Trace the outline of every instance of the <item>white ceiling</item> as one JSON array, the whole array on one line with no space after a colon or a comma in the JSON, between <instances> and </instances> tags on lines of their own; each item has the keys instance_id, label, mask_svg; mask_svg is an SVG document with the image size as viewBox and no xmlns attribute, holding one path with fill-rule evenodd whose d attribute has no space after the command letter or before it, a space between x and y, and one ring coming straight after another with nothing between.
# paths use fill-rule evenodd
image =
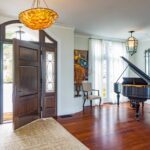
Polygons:
<instances>
[{"instance_id":1,"label":"white ceiling","mask_svg":"<svg viewBox=\"0 0 150 150\"><path fill-rule=\"evenodd\" d=\"M59 14L59 18L57 22L65 25L75 27L75 31L79 33L99 36L103 37L114 38L125 39L129 36L128 31L130 30L134 30L137 32L133 35L139 39L145 40L150 39L150 0L46 0L47 4L48 4L49 8L54 9ZM0 14L1 14L13 17L17 17L20 11L30 8L33 0L0 0Z\"/></svg>"}]
</instances>

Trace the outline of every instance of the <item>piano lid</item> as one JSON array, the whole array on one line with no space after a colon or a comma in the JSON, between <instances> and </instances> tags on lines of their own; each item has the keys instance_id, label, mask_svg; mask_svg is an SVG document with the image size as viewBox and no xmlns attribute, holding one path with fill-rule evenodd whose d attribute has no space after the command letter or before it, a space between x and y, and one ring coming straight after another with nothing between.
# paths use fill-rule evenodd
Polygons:
<instances>
[{"instance_id":1,"label":"piano lid","mask_svg":"<svg viewBox=\"0 0 150 150\"><path fill-rule=\"evenodd\" d=\"M128 60L124 57L122 56L121 58L126 62L127 62L132 71L133 71L140 77L144 80L149 84L150 84L150 77L141 70Z\"/></svg>"}]
</instances>

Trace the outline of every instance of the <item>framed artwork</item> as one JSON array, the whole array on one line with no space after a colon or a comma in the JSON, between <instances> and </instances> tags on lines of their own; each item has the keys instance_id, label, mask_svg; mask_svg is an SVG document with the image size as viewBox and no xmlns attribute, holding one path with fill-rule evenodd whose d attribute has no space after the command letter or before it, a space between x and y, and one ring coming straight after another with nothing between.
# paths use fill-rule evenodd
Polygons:
<instances>
[{"instance_id":1,"label":"framed artwork","mask_svg":"<svg viewBox=\"0 0 150 150\"><path fill-rule=\"evenodd\" d=\"M88 80L88 51L86 50L74 50L74 93L75 97L77 97L81 96L81 85L82 81L87 80Z\"/></svg>"}]
</instances>

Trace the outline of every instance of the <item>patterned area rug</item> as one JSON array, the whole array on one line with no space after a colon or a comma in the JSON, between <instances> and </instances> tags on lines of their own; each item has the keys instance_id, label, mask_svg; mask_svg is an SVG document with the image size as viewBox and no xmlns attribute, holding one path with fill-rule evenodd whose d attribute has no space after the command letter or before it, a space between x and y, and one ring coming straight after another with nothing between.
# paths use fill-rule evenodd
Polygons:
<instances>
[{"instance_id":1,"label":"patterned area rug","mask_svg":"<svg viewBox=\"0 0 150 150\"><path fill-rule=\"evenodd\" d=\"M85 146L73 136L65 129L55 120L52 118L48 118L46 119L39 119L14 131L10 130L12 131L5 132L5 134L1 133L4 131L0 131L0 135L4 135L2 136L0 136L0 150L90 150Z\"/></svg>"}]
</instances>

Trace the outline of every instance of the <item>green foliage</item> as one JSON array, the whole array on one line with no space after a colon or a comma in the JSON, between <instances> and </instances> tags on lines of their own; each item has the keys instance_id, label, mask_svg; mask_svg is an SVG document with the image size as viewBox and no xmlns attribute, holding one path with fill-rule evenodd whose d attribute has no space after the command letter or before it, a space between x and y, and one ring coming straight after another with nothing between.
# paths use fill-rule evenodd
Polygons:
<instances>
[{"instance_id":1,"label":"green foliage","mask_svg":"<svg viewBox=\"0 0 150 150\"><path fill-rule=\"evenodd\" d=\"M13 82L13 53L12 53L13 51L12 44L4 44L3 47L3 82L5 83L9 83Z\"/></svg>"}]
</instances>

